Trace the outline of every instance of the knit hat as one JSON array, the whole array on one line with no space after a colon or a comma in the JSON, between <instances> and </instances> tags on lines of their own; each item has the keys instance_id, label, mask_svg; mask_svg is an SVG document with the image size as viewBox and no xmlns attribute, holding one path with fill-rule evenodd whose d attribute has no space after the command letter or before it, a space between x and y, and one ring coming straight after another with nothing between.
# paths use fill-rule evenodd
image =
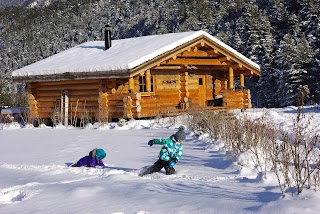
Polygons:
<instances>
[{"instance_id":1,"label":"knit hat","mask_svg":"<svg viewBox=\"0 0 320 214\"><path fill-rule=\"evenodd\" d=\"M185 131L184 133L184 128L182 131L179 127L179 129L173 136L175 140L175 141L180 142L185 140L186 136Z\"/></svg>"},{"instance_id":2,"label":"knit hat","mask_svg":"<svg viewBox=\"0 0 320 214\"><path fill-rule=\"evenodd\" d=\"M106 154L104 150L102 149L96 149L96 151L95 158L101 160L105 158L106 156Z\"/></svg>"},{"instance_id":3,"label":"knit hat","mask_svg":"<svg viewBox=\"0 0 320 214\"><path fill-rule=\"evenodd\" d=\"M183 125L179 127L178 130L179 131L184 131L185 129L185 125L184 127Z\"/></svg>"}]
</instances>

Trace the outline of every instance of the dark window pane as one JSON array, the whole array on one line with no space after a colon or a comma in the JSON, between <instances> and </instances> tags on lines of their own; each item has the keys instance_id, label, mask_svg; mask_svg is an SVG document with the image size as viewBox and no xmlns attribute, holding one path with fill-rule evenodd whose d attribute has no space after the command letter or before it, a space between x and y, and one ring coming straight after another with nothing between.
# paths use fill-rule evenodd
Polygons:
<instances>
[{"instance_id":1,"label":"dark window pane","mask_svg":"<svg viewBox=\"0 0 320 214\"><path fill-rule=\"evenodd\" d=\"M199 78L199 85L203 85L203 79L201 78Z\"/></svg>"},{"instance_id":2,"label":"dark window pane","mask_svg":"<svg viewBox=\"0 0 320 214\"><path fill-rule=\"evenodd\" d=\"M139 76L139 92L147 92L146 85L146 77L144 76ZM151 92L153 92L153 77L151 77Z\"/></svg>"}]
</instances>

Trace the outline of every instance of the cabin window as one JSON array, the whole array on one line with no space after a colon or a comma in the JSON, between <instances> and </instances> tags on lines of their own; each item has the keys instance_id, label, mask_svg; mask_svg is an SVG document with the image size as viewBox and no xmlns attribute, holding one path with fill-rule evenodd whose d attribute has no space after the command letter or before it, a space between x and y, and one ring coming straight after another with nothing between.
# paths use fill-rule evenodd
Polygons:
<instances>
[{"instance_id":1,"label":"cabin window","mask_svg":"<svg viewBox=\"0 0 320 214\"><path fill-rule=\"evenodd\" d=\"M148 92L147 90L146 83L146 76L139 76L139 92ZM151 75L151 90L150 92L153 92L154 91L153 86L153 78Z\"/></svg>"},{"instance_id":2,"label":"cabin window","mask_svg":"<svg viewBox=\"0 0 320 214\"><path fill-rule=\"evenodd\" d=\"M199 85L203 85L203 78L199 78Z\"/></svg>"}]
</instances>

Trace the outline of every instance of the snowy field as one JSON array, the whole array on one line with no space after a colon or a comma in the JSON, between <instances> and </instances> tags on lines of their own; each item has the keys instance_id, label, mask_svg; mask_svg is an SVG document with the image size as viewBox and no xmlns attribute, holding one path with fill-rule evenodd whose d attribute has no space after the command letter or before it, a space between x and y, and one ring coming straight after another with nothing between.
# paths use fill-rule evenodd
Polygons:
<instances>
[{"instance_id":1,"label":"snowy field","mask_svg":"<svg viewBox=\"0 0 320 214\"><path fill-rule=\"evenodd\" d=\"M174 126L166 125L160 125L154 121L137 121L130 121L127 127L107 126L102 128L91 126L84 129L59 127L55 128L44 127L38 128L21 128L13 124L8 125L0 124L0 214L33 213L31 214L68 213L87 214L91 213L136 214L190 213L194 214L215 213L320 213L320 192L304 189L301 195L292 195L289 190L283 198L274 175L269 174L268 179L262 179L255 170L244 170L234 161L230 160L223 150L223 142L218 141L208 145L206 137L196 137L189 131L184 147L182 159L176 164L177 175L165 175L164 171L143 177L139 177L138 173L155 162L161 147L157 144L151 147L147 145L148 140L155 138L165 138L175 133L181 123ZM251 109L244 113L249 117L256 119L263 117L275 126L290 131L296 110L293 106L281 109ZM73 168L68 166L87 154L91 150L97 147L103 148L108 155L104 160L106 167L102 169L94 168ZM320 133L320 113L319 109L309 108L306 113L312 122L309 129Z\"/></svg>"}]
</instances>

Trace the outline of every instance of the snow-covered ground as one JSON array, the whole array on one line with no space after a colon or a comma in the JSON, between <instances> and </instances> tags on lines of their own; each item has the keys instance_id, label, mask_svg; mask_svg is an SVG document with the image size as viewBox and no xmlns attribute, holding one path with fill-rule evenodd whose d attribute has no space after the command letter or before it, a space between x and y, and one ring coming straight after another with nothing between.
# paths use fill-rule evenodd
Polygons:
<instances>
[{"instance_id":1,"label":"snow-covered ground","mask_svg":"<svg viewBox=\"0 0 320 214\"><path fill-rule=\"evenodd\" d=\"M21 128L12 124L8 125L0 124L0 214L23 213L95 213L134 214L191 213L195 214L214 213L320 213L320 192L304 189L301 195L292 195L289 191L283 198L275 177L270 174L267 179L262 179L256 171L241 170L240 166L228 158L223 149L223 142L219 141L208 145L206 137L196 137L189 131L184 147L182 159L176 165L177 174L168 176L163 171L143 177L139 177L138 173L156 161L161 146L155 145L150 148L147 144L149 139L167 137L176 132L180 124L170 125L161 125L153 121L138 120L129 122L128 126L122 127L99 127L91 126L84 129L74 128L50 128L46 127L36 128ZM251 109L243 113L254 120L263 117L273 125L291 131L296 111L295 106L281 109ZM106 167L102 169L94 168L73 168L68 166L87 154L92 149L98 147L105 149L107 156L104 160ZM314 108L306 109L306 114L311 120L310 130L320 133L320 111Z\"/></svg>"}]
</instances>

